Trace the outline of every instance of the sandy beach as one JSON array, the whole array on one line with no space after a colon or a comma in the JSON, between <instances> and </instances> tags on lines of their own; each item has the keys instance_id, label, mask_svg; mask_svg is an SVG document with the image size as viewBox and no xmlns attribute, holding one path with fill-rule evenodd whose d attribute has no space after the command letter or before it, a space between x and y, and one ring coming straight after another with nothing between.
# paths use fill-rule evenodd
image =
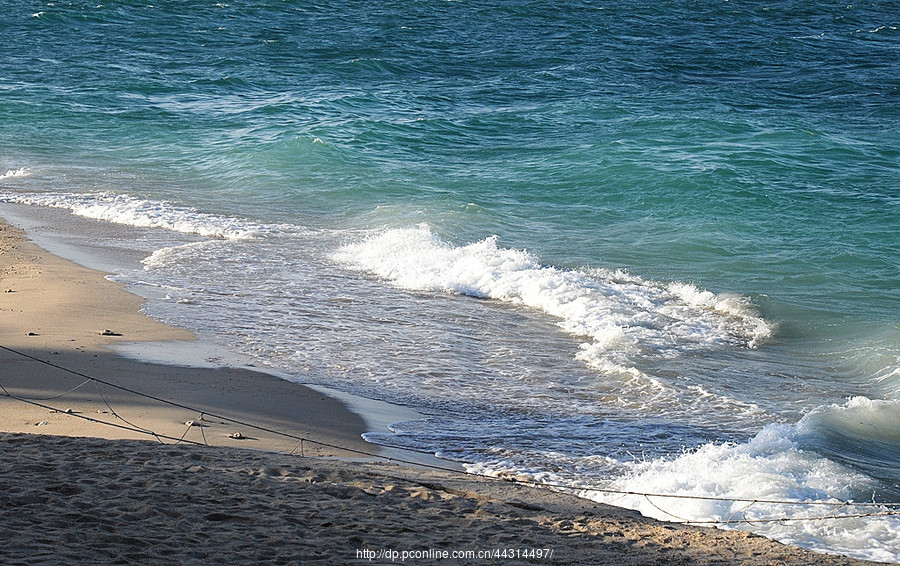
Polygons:
<instances>
[{"instance_id":1,"label":"sandy beach","mask_svg":"<svg viewBox=\"0 0 900 566\"><path fill-rule=\"evenodd\" d=\"M445 471L353 458L357 451L376 452L378 448L361 440L367 423L339 401L317 391L261 373L238 368L193 368L145 363L115 354L108 347L121 343L193 340L192 334L157 323L140 313L141 299L95 272L45 252L9 225L0 225L0 510L0 563L6 564L409 563L528 564L864 564L856 560L806 551L747 533L660 523L626 510L601 505L556 492ZM239 423L253 423L284 435L248 428Z\"/></svg>"}]
</instances>

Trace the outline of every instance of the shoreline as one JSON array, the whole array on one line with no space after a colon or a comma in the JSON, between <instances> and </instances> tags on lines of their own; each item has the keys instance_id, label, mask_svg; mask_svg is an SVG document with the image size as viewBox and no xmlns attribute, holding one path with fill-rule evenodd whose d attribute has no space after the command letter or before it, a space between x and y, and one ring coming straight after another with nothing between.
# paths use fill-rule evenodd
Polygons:
<instances>
[{"instance_id":1,"label":"shoreline","mask_svg":"<svg viewBox=\"0 0 900 566\"><path fill-rule=\"evenodd\" d=\"M290 452L299 441L211 418L203 418L200 413L222 415L293 435L361 451L377 452L377 447L365 442L360 436L369 430L363 417L350 411L344 403L315 390L265 373L232 367L200 367L146 362L114 352L116 345L151 345L194 342L192 333L156 322L140 312L143 299L127 291L122 284L108 281L104 274L51 254L27 239L22 231L2 222L0 226L0 340L0 360L5 368L1 384L11 394L58 408L56 412L0 395L0 425L3 431L117 439L152 439L155 435L109 426L103 422L147 430L166 437L210 444ZM306 443L315 454L346 457L353 453ZM130 393L130 389L199 410L193 411ZM87 376L98 378L99 382L85 383Z\"/></svg>"},{"instance_id":2,"label":"shoreline","mask_svg":"<svg viewBox=\"0 0 900 566\"><path fill-rule=\"evenodd\" d=\"M327 394L270 375L232 367L197 368L138 361L110 350L117 344L193 340L191 333L161 324L140 313L141 299L97 272L52 255L28 240L22 231L0 222L0 335L2 374L0 396L0 509L6 509L0 528L13 543L0 550L3 564L78 562L200 562L227 557L229 563L318 561L384 563L398 562L390 552L514 550L518 556L495 555L493 559L458 558L450 563L783 564L867 564L862 561L787 546L750 533L663 523L638 514L545 489L537 489L477 476L386 463L351 461L355 454L307 443L300 457L296 440L268 435L134 395L126 391L85 379L89 376L198 409L205 414L232 414L243 420L356 450L377 450L360 436L368 430L364 419ZM173 439L181 438L213 447L156 442L153 435L79 419L78 415L120 424L124 421ZM44 408L12 399L10 394L40 400ZM522 556L526 550L551 549L553 554Z\"/></svg>"}]
</instances>

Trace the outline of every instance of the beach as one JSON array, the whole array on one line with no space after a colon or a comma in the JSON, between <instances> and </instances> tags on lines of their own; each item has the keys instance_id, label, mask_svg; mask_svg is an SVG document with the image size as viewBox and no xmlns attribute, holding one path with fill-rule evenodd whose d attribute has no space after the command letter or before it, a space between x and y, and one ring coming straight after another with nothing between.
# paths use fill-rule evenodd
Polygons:
<instances>
[{"instance_id":1,"label":"beach","mask_svg":"<svg viewBox=\"0 0 900 566\"><path fill-rule=\"evenodd\" d=\"M863 564L854 559L811 552L748 533L662 523L637 514L546 489L366 456L380 451L360 437L367 429L367 422L341 402L315 390L252 370L204 363L200 368L146 363L116 354L109 347L124 343L194 340L190 333L155 322L140 312L141 299L99 273L53 255L30 242L22 231L4 224L0 229L0 386L0 509L1 563L10 564L310 563L623 564Z\"/></svg>"},{"instance_id":2,"label":"beach","mask_svg":"<svg viewBox=\"0 0 900 566\"><path fill-rule=\"evenodd\" d=\"M3 399L3 431L108 438L156 438L153 434L202 444L242 446L266 450L299 451L298 439L313 436L321 442L370 451L374 448L359 437L364 430L363 420L346 409L343 404L310 389L268 375L237 368L179 367L145 363L112 353L107 347L122 343L194 340L191 333L160 324L140 313L141 300L101 274L45 252L24 237L20 231L5 225L0 232L2 287L2 358L4 388L41 405ZM298 437L293 438L247 429L208 415L219 414ZM331 456L352 454L311 444L310 452ZM196 365L209 366L208 360L197 358ZM134 395L130 389L156 398ZM166 403L173 400L184 408Z\"/></svg>"},{"instance_id":3,"label":"beach","mask_svg":"<svg viewBox=\"0 0 900 566\"><path fill-rule=\"evenodd\" d=\"M217 548L222 561L292 562L289 547L317 548L324 562L350 562L345 546L421 550L443 541L467 552L498 541L557 541L553 562L604 562L634 539L635 562L775 562L855 559L900 564L900 162L896 10L884 3L588 2L225 2L107 3L6 1L0 45L0 215L11 227L0 232L0 434L26 434L46 458L48 485L22 473L0 493L20 503L2 522L6 543L43 531L13 523L28 500L36 522L50 522L49 508L68 509L56 533L47 527L48 554L11 549L16 561L48 562L68 544L89 563L155 561L130 549L91 556L100 532L161 533L147 548L176 547L161 562L201 562ZM153 518L181 517L261 517L250 492L232 513L136 487L129 474L152 486L157 469L108 457L112 482L72 468L92 442L141 442L123 449L173 471L159 486L183 484L215 500L215 481L156 449L282 459L318 467L322 457L363 482L370 477L357 463L416 474L430 470L471 482L464 491L506 505L504 478L558 489L590 501L592 531L602 531L613 507L635 511L622 535L602 537L559 525L582 515L558 506L554 491L525 491L544 501L523 527L515 504L488 515L467 497L427 500L430 519L397 493L359 496L382 509L376 523L352 497L316 523L304 512L330 501L315 493L265 517L278 540L257 523L236 520L226 542L203 531L182 544L186 521ZM739 535L700 529L664 530L640 517L752 532L756 550L746 550ZM112 509L116 527L83 522L81 510ZM234 550L246 539L264 540L270 559ZM289 515L326 527L300 540ZM17 471L31 466L19 444L3 461ZM121 493L131 495L147 517L120 512Z\"/></svg>"}]
</instances>

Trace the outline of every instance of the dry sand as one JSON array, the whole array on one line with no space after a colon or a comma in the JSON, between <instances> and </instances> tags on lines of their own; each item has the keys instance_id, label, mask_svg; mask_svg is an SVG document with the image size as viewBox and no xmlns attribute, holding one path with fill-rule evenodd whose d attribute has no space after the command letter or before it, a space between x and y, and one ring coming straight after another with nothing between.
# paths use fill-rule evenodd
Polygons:
<instances>
[{"instance_id":1,"label":"dry sand","mask_svg":"<svg viewBox=\"0 0 900 566\"><path fill-rule=\"evenodd\" d=\"M661 523L633 513L546 490L432 469L310 456L349 456L354 454L307 442L300 457L296 438L307 438L356 450L374 451L360 437L366 423L341 403L308 388L240 368L198 369L141 363L111 353L106 347L124 341L192 340L191 334L161 325L138 313L141 300L95 272L51 255L25 239L20 231L0 224L0 346L0 373L0 564L211 564L400 563L404 553L421 553L405 563L522 564L860 564L864 562L806 551L749 534ZM182 438L212 446L195 446L89 421L81 417L149 430L161 437ZM221 415L291 433L291 438L263 433L209 415ZM119 385L192 407L186 411L114 388ZM108 381L102 385L60 368ZM11 396L32 399L30 405Z\"/></svg>"}]
</instances>

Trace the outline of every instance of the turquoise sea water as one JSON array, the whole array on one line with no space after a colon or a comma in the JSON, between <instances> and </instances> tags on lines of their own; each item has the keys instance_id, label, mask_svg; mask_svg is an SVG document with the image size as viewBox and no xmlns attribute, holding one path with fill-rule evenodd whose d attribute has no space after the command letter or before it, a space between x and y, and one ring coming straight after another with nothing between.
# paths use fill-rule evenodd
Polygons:
<instances>
[{"instance_id":1,"label":"turquoise sea water","mask_svg":"<svg viewBox=\"0 0 900 566\"><path fill-rule=\"evenodd\" d=\"M890 2L474 2L159 2L13 2L0 23L0 194L5 214L31 218L33 232L54 235L77 225L82 247L140 250L144 263L110 260L119 278L148 299L147 311L287 376L416 407L427 419L395 425L396 435L370 435L370 440L439 453L484 474L516 473L579 486L759 499L900 501L900 118L900 5ZM740 527L813 548L885 561L900 560L899 522L883 517ZM666 502L658 505L679 518L726 519L746 504ZM774 505L759 515L817 514L818 510ZM670 519L643 500L613 500Z\"/></svg>"}]
</instances>

